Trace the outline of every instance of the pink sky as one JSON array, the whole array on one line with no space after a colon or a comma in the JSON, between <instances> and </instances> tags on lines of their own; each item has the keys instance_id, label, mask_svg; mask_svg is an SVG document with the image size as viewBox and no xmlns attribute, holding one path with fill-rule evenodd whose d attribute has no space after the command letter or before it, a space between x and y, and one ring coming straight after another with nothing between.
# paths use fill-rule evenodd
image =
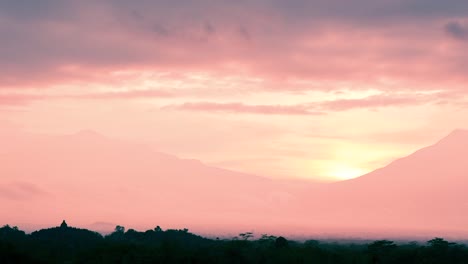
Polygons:
<instances>
[{"instance_id":1,"label":"pink sky","mask_svg":"<svg viewBox=\"0 0 468 264\"><path fill-rule=\"evenodd\" d=\"M15 212L1 215L0 222L31 229L58 224L65 218L71 225L110 230L115 223L142 229L159 225L176 228L188 227L201 232L274 231L300 234L326 232L346 234L352 230L398 234L420 234L466 236L468 217L466 186L468 132L459 130L446 137L453 129L468 129L468 0L277 0L225 1L221 0L93 1L28 0L0 2L0 212ZM442 141L407 158L392 162L445 137Z\"/></svg>"},{"instance_id":2,"label":"pink sky","mask_svg":"<svg viewBox=\"0 0 468 264\"><path fill-rule=\"evenodd\" d=\"M0 5L0 124L14 124L26 131L67 135L87 128L111 137L147 143L157 150L188 158L195 158L211 165L274 178L302 178L314 180L336 180L356 177L386 164L392 160L433 142L454 129L468 127L467 51L468 45L468 4L458 0L441 1L431 0L381 1L366 0L340 1L331 0L257 1L232 2L228 1L81 1L67 2L48 0L17 3L12 0Z\"/></svg>"}]
</instances>

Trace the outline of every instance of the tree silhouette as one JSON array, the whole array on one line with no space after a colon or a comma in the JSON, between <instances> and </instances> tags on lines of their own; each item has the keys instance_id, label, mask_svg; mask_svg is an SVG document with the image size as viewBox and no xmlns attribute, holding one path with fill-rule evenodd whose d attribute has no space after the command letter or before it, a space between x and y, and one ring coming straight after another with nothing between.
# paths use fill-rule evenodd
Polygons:
<instances>
[{"instance_id":1,"label":"tree silhouette","mask_svg":"<svg viewBox=\"0 0 468 264\"><path fill-rule=\"evenodd\" d=\"M239 236L244 240L248 240L253 237L253 232L247 232L245 233L240 233Z\"/></svg>"},{"instance_id":2,"label":"tree silhouette","mask_svg":"<svg viewBox=\"0 0 468 264\"><path fill-rule=\"evenodd\" d=\"M118 225L117 225L114 230L114 232L119 233L125 233L125 227Z\"/></svg>"},{"instance_id":3,"label":"tree silhouette","mask_svg":"<svg viewBox=\"0 0 468 264\"><path fill-rule=\"evenodd\" d=\"M385 240L379 240L372 243L368 246L368 250L370 254L371 258L371 263L381 263L383 262L388 263L390 258L392 251L393 250L397 248L397 246L393 241Z\"/></svg>"},{"instance_id":4,"label":"tree silhouette","mask_svg":"<svg viewBox=\"0 0 468 264\"><path fill-rule=\"evenodd\" d=\"M453 245L453 243L450 243L442 238L435 237L437 238L432 239L427 242L431 247L435 248L444 249L450 246L451 245Z\"/></svg>"},{"instance_id":5,"label":"tree silhouette","mask_svg":"<svg viewBox=\"0 0 468 264\"><path fill-rule=\"evenodd\" d=\"M243 263L247 264L262 263L269 264L286 263L291 264L310 263L357 264L401 264L411 263L418 264L463 264L468 263L468 249L466 245L449 242L441 238L435 238L424 244L413 243L397 244L392 241L382 240L369 243L360 242L356 243L309 240L305 242L289 241L284 237L276 237L265 234L255 241L252 231L240 234L241 240L217 239L208 239L191 233L186 229L171 229L164 231L158 228L141 232L134 229L125 230L124 226L117 226L114 232L104 237L98 233L83 229L74 228L63 223L58 227L44 229L27 234L17 228L6 225L0 228L0 264L35 263L133 263L137 264L142 263Z\"/></svg>"},{"instance_id":6,"label":"tree silhouette","mask_svg":"<svg viewBox=\"0 0 468 264\"><path fill-rule=\"evenodd\" d=\"M285 238L281 236L277 238L276 237L275 243L275 247L278 248L286 248L290 245L289 244L286 238Z\"/></svg>"},{"instance_id":7,"label":"tree silhouette","mask_svg":"<svg viewBox=\"0 0 468 264\"><path fill-rule=\"evenodd\" d=\"M68 226L65 220L63 220L60 226L60 228L64 229L68 228Z\"/></svg>"}]
</instances>

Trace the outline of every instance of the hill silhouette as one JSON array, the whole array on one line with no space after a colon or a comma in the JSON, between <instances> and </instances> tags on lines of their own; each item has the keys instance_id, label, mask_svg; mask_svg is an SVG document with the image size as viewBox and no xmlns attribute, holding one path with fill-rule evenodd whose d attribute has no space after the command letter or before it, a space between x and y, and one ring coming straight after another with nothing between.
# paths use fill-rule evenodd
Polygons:
<instances>
[{"instance_id":1,"label":"hill silhouette","mask_svg":"<svg viewBox=\"0 0 468 264\"><path fill-rule=\"evenodd\" d=\"M464 202L468 199L466 190L468 186L468 137L468 131L456 130L432 146L421 149L406 157L397 160L384 167L355 179L335 183L313 189L303 196L311 208L317 208L322 213L322 218L331 226L339 226L341 219L341 226L360 228L365 226L369 228L396 230L411 232L410 230L459 234L468 234L468 203ZM327 203L320 203L314 202L319 200Z\"/></svg>"},{"instance_id":2,"label":"hill silhouette","mask_svg":"<svg viewBox=\"0 0 468 264\"><path fill-rule=\"evenodd\" d=\"M0 209L15 213L0 220L7 222L23 222L32 214L36 215L35 223L44 223L57 222L63 214L84 225L98 221L132 223L138 220L140 226L150 225L153 219L165 225L180 225L203 226L210 225L214 229L219 229L229 226L247 224L251 222L267 221L277 205L288 202L297 186L286 182L276 182L268 178L211 167L192 159L181 159L171 155L155 151L143 145L108 138L92 131L82 131L75 134L63 136L24 134L0 138L0 143L5 154L1 156L0 174L5 176L0 181ZM19 205L25 210L17 210ZM243 219L240 224L238 219Z\"/></svg>"},{"instance_id":3,"label":"hill silhouette","mask_svg":"<svg viewBox=\"0 0 468 264\"><path fill-rule=\"evenodd\" d=\"M457 130L435 144L356 179L330 184L291 184L262 177L207 166L198 161L183 159L155 151L143 145L108 138L97 133L88 131L64 136L17 134L0 138L2 146L1 154L0 210L13 213L0 215L0 220L5 223L35 222L31 227L59 221L64 215L83 226L92 223L115 223L132 224L144 228L156 221L164 226L186 226L203 232L218 233L229 233L252 229L268 232L279 229L288 233L359 234L364 230L377 234L436 235L452 237L467 235L468 209L466 190L468 186L468 131Z\"/></svg>"}]
</instances>

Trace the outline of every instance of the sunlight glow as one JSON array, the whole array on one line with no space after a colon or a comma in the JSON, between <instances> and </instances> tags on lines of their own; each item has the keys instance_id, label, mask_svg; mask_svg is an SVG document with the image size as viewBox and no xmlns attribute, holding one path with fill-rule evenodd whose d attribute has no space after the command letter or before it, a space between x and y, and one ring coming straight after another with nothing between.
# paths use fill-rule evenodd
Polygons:
<instances>
[{"instance_id":1,"label":"sunlight glow","mask_svg":"<svg viewBox=\"0 0 468 264\"><path fill-rule=\"evenodd\" d=\"M340 164L333 167L330 172L330 176L339 180L347 180L351 179L356 178L365 174L365 171L359 168L352 167L347 165Z\"/></svg>"}]
</instances>

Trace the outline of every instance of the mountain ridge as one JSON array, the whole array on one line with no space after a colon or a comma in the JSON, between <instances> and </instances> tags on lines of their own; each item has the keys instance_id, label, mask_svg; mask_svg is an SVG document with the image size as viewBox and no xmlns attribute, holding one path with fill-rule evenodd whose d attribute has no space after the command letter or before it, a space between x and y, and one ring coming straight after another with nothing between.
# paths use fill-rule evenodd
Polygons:
<instances>
[{"instance_id":1,"label":"mountain ridge","mask_svg":"<svg viewBox=\"0 0 468 264\"><path fill-rule=\"evenodd\" d=\"M317 232L321 230L364 230L363 222L369 229L381 231L390 228L404 230L460 230L468 234L465 224L468 220L468 207L466 190L468 186L468 165L466 151L462 144L455 144L460 140L464 141L468 133L464 131L457 131L430 146L426 147L356 179L328 184L308 184L304 181L304 187L263 177L207 166L196 160L182 159L152 150L147 146L116 140L86 132L62 136L38 136L12 137L18 142L9 142L4 154L0 156L0 175L5 175L0 181L0 200L0 210L15 212L15 214L0 217L6 223L24 222L31 215L35 215L35 221L41 225L62 220L64 216L74 222L85 226L98 220L143 228L156 224L167 226L188 226L208 233L207 228L224 232L253 228L266 231L281 227L290 232L297 232L298 226L305 232ZM39 195L30 188L24 188L28 183L48 195ZM449 158L443 163L437 162L441 157ZM8 182L19 182L23 185L12 184Z\"/></svg>"},{"instance_id":2,"label":"mountain ridge","mask_svg":"<svg viewBox=\"0 0 468 264\"><path fill-rule=\"evenodd\" d=\"M462 129L455 129L447 135L433 144L431 145L420 148L410 154L400 158L395 159L388 164L356 178L337 182L333 183L336 184L360 181L374 176L379 173L383 170L399 166L401 166L408 161L408 159L416 158L420 159L424 159L428 162L435 161L433 160L442 156L446 157L448 153L440 153L438 152L441 148L446 151L450 151L449 155L455 153L458 155L457 158L460 158L460 153L458 153L460 150L465 152L468 156L468 148L464 148L460 141L466 141L468 147L468 130Z\"/></svg>"}]
</instances>

